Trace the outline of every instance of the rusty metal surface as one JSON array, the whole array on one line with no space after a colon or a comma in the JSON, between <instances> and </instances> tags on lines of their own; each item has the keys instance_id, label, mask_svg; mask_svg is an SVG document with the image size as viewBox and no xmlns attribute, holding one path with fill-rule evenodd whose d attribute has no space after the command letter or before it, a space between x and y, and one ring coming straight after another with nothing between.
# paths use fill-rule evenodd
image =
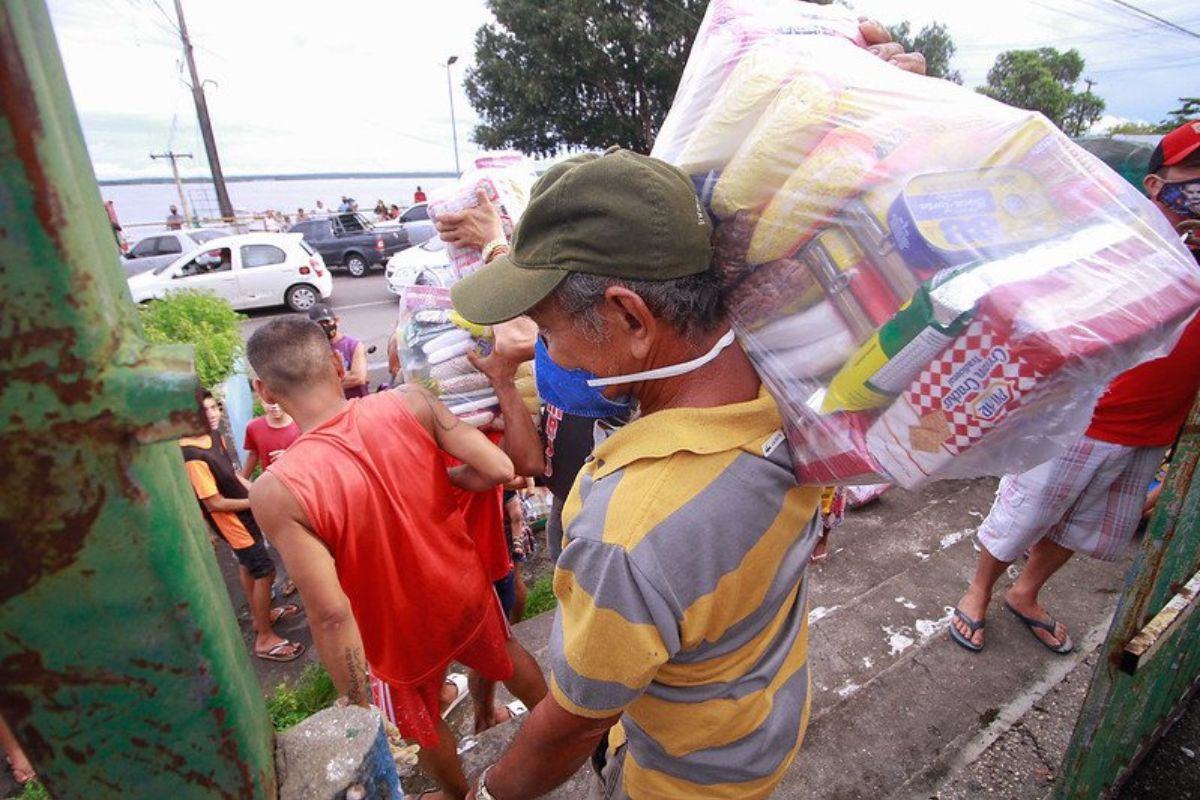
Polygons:
<instances>
[{"instance_id":1,"label":"rusty metal surface","mask_svg":"<svg viewBox=\"0 0 1200 800\"><path fill-rule=\"evenodd\" d=\"M1173 636L1177 635L1183 623L1195 609L1198 595L1200 591L1200 573L1196 573L1180 591L1131 639L1122 652L1121 669L1128 674L1135 674L1141 664L1151 659L1161 646Z\"/></svg>"},{"instance_id":2,"label":"rusty metal surface","mask_svg":"<svg viewBox=\"0 0 1200 800\"><path fill-rule=\"evenodd\" d=\"M1200 677L1200 648L1193 645L1200 634L1200 615L1191 614L1177 623L1172 635L1160 644L1150 659L1143 658L1133 676L1121 670L1125 648L1200 568L1200 488L1193 480L1200 455L1200 402L1196 402L1179 442L1157 508L1130 572L1082 710L1055 789L1054 798L1093 798L1106 796L1151 747L1164 730L1164 721L1170 719Z\"/></svg>"},{"instance_id":3,"label":"rusty metal surface","mask_svg":"<svg viewBox=\"0 0 1200 800\"><path fill-rule=\"evenodd\" d=\"M168 797L274 797L275 779L270 725L174 439L203 427L189 350L144 345L68 91L47 11L37 0L0 0L0 624L0 707L54 797L97 797L119 792Z\"/></svg>"}]
</instances>

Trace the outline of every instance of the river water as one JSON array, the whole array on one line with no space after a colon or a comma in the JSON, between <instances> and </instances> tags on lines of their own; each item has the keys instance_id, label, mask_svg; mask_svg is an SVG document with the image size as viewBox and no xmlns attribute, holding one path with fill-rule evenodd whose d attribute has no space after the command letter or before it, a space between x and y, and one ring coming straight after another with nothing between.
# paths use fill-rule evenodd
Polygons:
<instances>
[{"instance_id":1,"label":"river water","mask_svg":"<svg viewBox=\"0 0 1200 800\"><path fill-rule=\"evenodd\" d=\"M378 200L405 208L413 202L413 195L418 185L426 192L451 182L451 177L362 178L263 179L226 182L231 201L239 214L261 213L270 209L293 216L300 207L311 212L320 199L328 209L336 210L342 195L352 197L358 202L359 210L369 215ZM100 185L102 199L112 201L127 237L132 241L163 228L170 204L179 205L178 191L173 183L148 183L140 184ZM184 190L195 214L205 217L219 216L214 190L210 183L184 183Z\"/></svg>"}]
</instances>

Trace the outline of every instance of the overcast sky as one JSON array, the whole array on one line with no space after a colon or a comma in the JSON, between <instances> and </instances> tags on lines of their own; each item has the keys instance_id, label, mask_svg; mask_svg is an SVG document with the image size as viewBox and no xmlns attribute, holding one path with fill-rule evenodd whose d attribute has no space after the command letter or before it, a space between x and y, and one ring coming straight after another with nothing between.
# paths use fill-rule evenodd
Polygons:
<instances>
[{"instance_id":1,"label":"overcast sky","mask_svg":"<svg viewBox=\"0 0 1200 800\"><path fill-rule=\"evenodd\" d=\"M482 0L373 0L183 0L200 72L209 85L207 94L225 172L229 175L350 171L451 171L454 163L445 62L450 55L460 56L451 73L462 162L476 151L469 134L477 120L462 89L463 70L473 62L474 32L489 16ZM203 152L174 25L173 0L49 0L51 15L98 178L169 176L165 163L151 161L147 154L171 148L195 154L194 162L182 162L185 174L205 174ZM935 19L947 24L960 50L954 62L969 87L981 84L996 54L1005 49L1050 46L1079 49L1112 118L1158 121L1181 95L1197 95L1196 75L1200 73L1200 39L1169 30L1107 0L856 0L855 8L890 25L908 18L916 29ZM1138 6L1193 31L1200 31L1200 5L1164 0L1135 0Z\"/></svg>"}]
</instances>

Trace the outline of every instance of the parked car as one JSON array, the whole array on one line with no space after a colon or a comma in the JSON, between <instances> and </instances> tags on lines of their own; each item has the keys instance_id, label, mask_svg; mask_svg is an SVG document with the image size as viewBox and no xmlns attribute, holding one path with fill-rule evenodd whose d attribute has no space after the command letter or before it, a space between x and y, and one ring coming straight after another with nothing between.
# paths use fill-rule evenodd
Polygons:
<instances>
[{"instance_id":1,"label":"parked car","mask_svg":"<svg viewBox=\"0 0 1200 800\"><path fill-rule=\"evenodd\" d=\"M184 289L207 289L228 300L234 308L241 309L285 304L295 311L305 311L320 301L331 296L333 288L332 277L320 255L297 234L253 233L215 238L160 268L130 277L128 282L134 302L143 302L164 297L169 292Z\"/></svg>"},{"instance_id":2,"label":"parked car","mask_svg":"<svg viewBox=\"0 0 1200 800\"><path fill-rule=\"evenodd\" d=\"M127 277L172 263L184 253L188 252L213 239L228 235L228 231L209 229L189 229L187 230L169 231L144 237L123 255L122 265Z\"/></svg>"},{"instance_id":3,"label":"parked car","mask_svg":"<svg viewBox=\"0 0 1200 800\"><path fill-rule=\"evenodd\" d=\"M330 216L301 221L291 226L288 232L301 234L309 245L318 251L331 268L345 268L353 277L365 277L373 264L384 264L390 256L409 246L409 242L402 227L394 226L378 228L360 213L341 213Z\"/></svg>"},{"instance_id":4,"label":"parked car","mask_svg":"<svg viewBox=\"0 0 1200 800\"><path fill-rule=\"evenodd\" d=\"M401 229L405 232L408 241L411 246L416 246L434 237L437 231L429 217L427 203L422 202L413 205L404 211L397 220Z\"/></svg>"},{"instance_id":5,"label":"parked car","mask_svg":"<svg viewBox=\"0 0 1200 800\"><path fill-rule=\"evenodd\" d=\"M386 263L385 274L390 292L399 295L405 287L416 285L441 286L448 287L456 280L450 265L445 243L440 237L434 236L420 244L395 255Z\"/></svg>"}]
</instances>

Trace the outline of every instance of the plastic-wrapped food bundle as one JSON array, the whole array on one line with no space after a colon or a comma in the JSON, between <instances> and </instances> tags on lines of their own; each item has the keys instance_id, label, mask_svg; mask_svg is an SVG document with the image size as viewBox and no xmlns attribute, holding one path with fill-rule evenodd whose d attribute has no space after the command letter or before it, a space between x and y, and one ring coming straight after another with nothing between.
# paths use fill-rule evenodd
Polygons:
<instances>
[{"instance_id":1,"label":"plastic-wrapped food bundle","mask_svg":"<svg viewBox=\"0 0 1200 800\"><path fill-rule=\"evenodd\" d=\"M863 49L855 17L845 9L784 0L715 0L711 2L653 154L688 171L717 225L716 263L739 338L783 412L799 480L815 484L892 482L911 487L931 478L967 477L1020 470L1049 458L1086 428L1094 402L1112 377L1137 363L1166 353L1200 302L1200 277L1195 262L1158 211L1129 184L1070 141L1043 117L998 103L959 86L897 70Z\"/></svg>"},{"instance_id":2,"label":"plastic-wrapped food bundle","mask_svg":"<svg viewBox=\"0 0 1200 800\"><path fill-rule=\"evenodd\" d=\"M520 154L484 154L476 162L476 169L463 175L458 182L434 191L428 207L430 217L435 223L442 214L462 211L479 203L476 191L482 189L500 214L506 237L510 237L515 222L524 211L535 178ZM481 250L447 245L448 260L457 278L461 279L483 266Z\"/></svg>"},{"instance_id":3,"label":"plastic-wrapped food bundle","mask_svg":"<svg viewBox=\"0 0 1200 800\"><path fill-rule=\"evenodd\" d=\"M404 289L400 301L397 344L405 381L423 385L439 397L452 413L475 427L503 428L498 401L487 377L471 364L468 354L474 352L485 356L492 348L527 349L528 343L512 341L527 336L517 323L505 323L505 327L495 329L470 323L453 311L448 287L410 286ZM536 415L539 409L531 361L518 367L516 384L529 412Z\"/></svg>"}]
</instances>

